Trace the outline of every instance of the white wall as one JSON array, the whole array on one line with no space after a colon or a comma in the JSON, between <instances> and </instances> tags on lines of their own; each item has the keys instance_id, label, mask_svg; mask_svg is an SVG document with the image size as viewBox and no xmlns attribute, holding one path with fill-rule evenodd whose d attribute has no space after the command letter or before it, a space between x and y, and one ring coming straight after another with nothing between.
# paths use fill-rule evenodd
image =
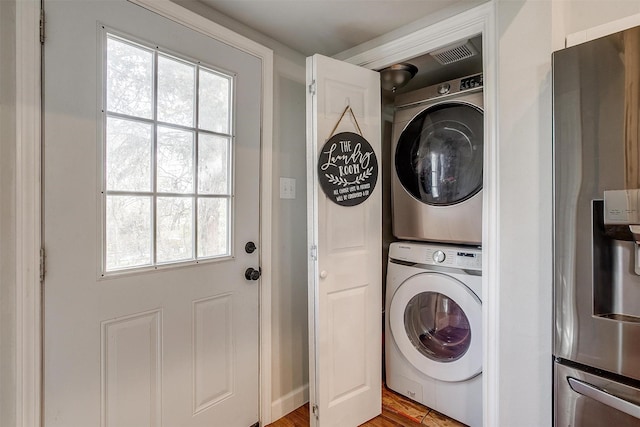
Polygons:
<instances>
[{"instance_id":1,"label":"white wall","mask_svg":"<svg viewBox=\"0 0 640 427\"><path fill-rule=\"evenodd\" d=\"M307 286L306 198L305 81L300 79L304 74L304 67L283 61L280 57L276 62L275 100L274 143L273 164L273 187L275 192L273 206L273 280L272 304L273 380L272 384L273 420L292 411L308 401L308 363ZM295 178L295 199L280 199L278 194L280 177Z\"/></svg>"},{"instance_id":2,"label":"white wall","mask_svg":"<svg viewBox=\"0 0 640 427\"><path fill-rule=\"evenodd\" d=\"M16 117L15 68L16 59L15 38L15 0L1 0L0 5L0 426L16 426L16 376L16 303L15 238L15 175L16 133L15 121Z\"/></svg>"},{"instance_id":3,"label":"white wall","mask_svg":"<svg viewBox=\"0 0 640 427\"><path fill-rule=\"evenodd\" d=\"M636 0L599 0L595 1L579 0L574 0L563 2L565 7L565 16L564 18L567 34L571 34L576 32L585 30L633 15L640 14L640 1Z\"/></svg>"},{"instance_id":4,"label":"white wall","mask_svg":"<svg viewBox=\"0 0 640 427\"><path fill-rule=\"evenodd\" d=\"M499 281L496 294L499 323L498 337L489 337L489 345L498 344L498 402L489 402L490 406L498 405L499 426L538 427L551 425L552 391L552 170L551 52L554 41L552 15L552 2L531 0L497 0L496 13L498 53L497 64L498 99L497 123L499 198Z\"/></svg>"}]
</instances>

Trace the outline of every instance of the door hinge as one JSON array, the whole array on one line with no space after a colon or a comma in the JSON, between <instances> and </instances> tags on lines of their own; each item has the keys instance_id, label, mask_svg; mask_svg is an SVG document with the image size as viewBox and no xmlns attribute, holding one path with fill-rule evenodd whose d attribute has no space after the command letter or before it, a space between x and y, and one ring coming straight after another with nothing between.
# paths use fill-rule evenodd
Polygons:
<instances>
[{"instance_id":1,"label":"door hinge","mask_svg":"<svg viewBox=\"0 0 640 427\"><path fill-rule=\"evenodd\" d=\"M315 261L317 260L317 245L313 244L315 245L311 245L310 252L310 258Z\"/></svg>"},{"instance_id":2,"label":"door hinge","mask_svg":"<svg viewBox=\"0 0 640 427\"><path fill-rule=\"evenodd\" d=\"M317 405L313 405L312 408L312 412L316 419L319 419L319 409Z\"/></svg>"},{"instance_id":3,"label":"door hinge","mask_svg":"<svg viewBox=\"0 0 640 427\"><path fill-rule=\"evenodd\" d=\"M45 272L45 250L44 248L40 248L40 258L39 263L40 261L39 270L39 274L40 282L44 282Z\"/></svg>"},{"instance_id":4,"label":"door hinge","mask_svg":"<svg viewBox=\"0 0 640 427\"><path fill-rule=\"evenodd\" d=\"M41 8L40 13L39 29L40 43L44 45L45 37L45 21L44 10L42 9Z\"/></svg>"},{"instance_id":5,"label":"door hinge","mask_svg":"<svg viewBox=\"0 0 640 427\"><path fill-rule=\"evenodd\" d=\"M308 87L309 91L310 94L315 95L316 93L316 82L314 79Z\"/></svg>"}]
</instances>

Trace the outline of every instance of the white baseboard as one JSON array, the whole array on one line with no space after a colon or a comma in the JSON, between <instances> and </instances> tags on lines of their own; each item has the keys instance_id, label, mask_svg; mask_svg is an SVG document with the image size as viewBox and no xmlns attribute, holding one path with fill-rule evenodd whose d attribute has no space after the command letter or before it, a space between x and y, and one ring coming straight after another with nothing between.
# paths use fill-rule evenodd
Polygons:
<instances>
[{"instance_id":1,"label":"white baseboard","mask_svg":"<svg viewBox=\"0 0 640 427\"><path fill-rule=\"evenodd\" d=\"M271 414L272 423L279 419L303 405L309 401L309 384L304 384L304 385L292 391L278 399L272 402Z\"/></svg>"}]
</instances>

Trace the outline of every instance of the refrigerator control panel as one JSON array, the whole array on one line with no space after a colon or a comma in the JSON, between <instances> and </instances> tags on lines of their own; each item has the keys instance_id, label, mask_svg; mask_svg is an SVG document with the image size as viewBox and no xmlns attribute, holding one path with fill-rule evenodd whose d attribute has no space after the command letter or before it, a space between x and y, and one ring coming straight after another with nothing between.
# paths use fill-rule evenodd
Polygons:
<instances>
[{"instance_id":1,"label":"refrigerator control panel","mask_svg":"<svg viewBox=\"0 0 640 427\"><path fill-rule=\"evenodd\" d=\"M604 222L606 224L613 225L640 224L640 189L634 189L630 190L610 190L604 191L604 211L605 215Z\"/></svg>"}]
</instances>

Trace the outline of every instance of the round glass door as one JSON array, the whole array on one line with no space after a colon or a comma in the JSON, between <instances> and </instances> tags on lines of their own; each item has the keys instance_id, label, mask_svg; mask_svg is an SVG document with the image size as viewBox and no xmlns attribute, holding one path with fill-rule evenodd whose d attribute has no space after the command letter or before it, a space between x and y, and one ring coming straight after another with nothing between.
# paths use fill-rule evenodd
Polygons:
<instances>
[{"instance_id":1,"label":"round glass door","mask_svg":"<svg viewBox=\"0 0 640 427\"><path fill-rule=\"evenodd\" d=\"M419 352L430 359L439 362L451 362L459 359L468 351L471 341L471 328L467 317L462 309L454 300L447 296L436 292L422 292L412 298L405 307L404 322L407 335L410 341Z\"/></svg>"},{"instance_id":2,"label":"round glass door","mask_svg":"<svg viewBox=\"0 0 640 427\"><path fill-rule=\"evenodd\" d=\"M459 203L471 197L480 191L482 187L483 149L483 114L481 109L470 104L450 102L436 105L425 110L413 118L401 134L396 148L395 159L396 173L402 185L414 198L428 205L445 206Z\"/></svg>"},{"instance_id":3,"label":"round glass door","mask_svg":"<svg viewBox=\"0 0 640 427\"><path fill-rule=\"evenodd\" d=\"M479 374L482 370L482 303L474 292L462 282L450 276L434 272L427 272L411 276L398 287L391 299L388 316L390 332L389 339L393 341L406 360L421 373L435 379L453 382L466 380Z\"/></svg>"}]
</instances>

